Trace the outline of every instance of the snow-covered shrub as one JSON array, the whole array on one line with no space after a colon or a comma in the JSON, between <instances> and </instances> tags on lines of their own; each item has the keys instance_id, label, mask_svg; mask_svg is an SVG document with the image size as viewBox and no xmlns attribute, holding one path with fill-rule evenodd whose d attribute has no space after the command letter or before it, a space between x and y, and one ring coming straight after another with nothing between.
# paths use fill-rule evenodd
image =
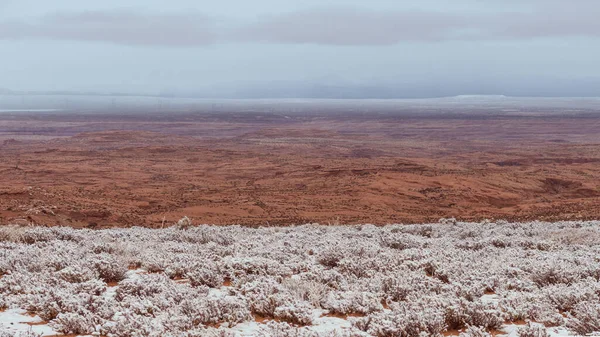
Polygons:
<instances>
[{"instance_id":1,"label":"snow-covered shrub","mask_svg":"<svg viewBox=\"0 0 600 337\"><path fill-rule=\"evenodd\" d=\"M522 327L518 329L518 336L521 337L549 337L549 335L545 326L541 325L534 325L528 322L527 326Z\"/></svg>"},{"instance_id":2,"label":"snow-covered shrub","mask_svg":"<svg viewBox=\"0 0 600 337\"><path fill-rule=\"evenodd\" d=\"M147 336L158 337L163 333L159 328L158 324L154 323L152 317L140 316L128 311L126 311L114 317L112 322L102 325L101 332L102 335L108 335L118 337L143 337Z\"/></svg>"},{"instance_id":3,"label":"snow-covered shrub","mask_svg":"<svg viewBox=\"0 0 600 337\"><path fill-rule=\"evenodd\" d=\"M504 322L526 320L566 328L581 335L599 330L600 274L600 222L465 223L456 221L449 224L323 227L316 225L260 228L201 226L180 230L174 227L157 230L135 227L126 229L78 230L70 228L0 227L0 307L19 308L38 315L62 331L81 331L115 337L224 336L251 326L262 336L353 336L437 336L452 329L468 329L462 335L485 336ZM336 322L347 326L334 332Z\"/></svg>"},{"instance_id":4,"label":"snow-covered shrub","mask_svg":"<svg viewBox=\"0 0 600 337\"><path fill-rule=\"evenodd\" d=\"M8 225L6 226L0 226L0 242L21 242L20 238L21 234L24 230L24 228L13 225Z\"/></svg>"},{"instance_id":5,"label":"snow-covered shrub","mask_svg":"<svg viewBox=\"0 0 600 337\"><path fill-rule=\"evenodd\" d=\"M26 331L22 332L16 332L0 331L0 337L42 337L42 333L37 333L30 329Z\"/></svg>"},{"instance_id":6,"label":"snow-covered shrub","mask_svg":"<svg viewBox=\"0 0 600 337\"><path fill-rule=\"evenodd\" d=\"M326 286L333 289L340 289L346 286L346 280L345 276L338 271L333 269L326 269L324 270L316 270L307 272L299 275L302 279L309 281L313 281Z\"/></svg>"},{"instance_id":7,"label":"snow-covered shrub","mask_svg":"<svg viewBox=\"0 0 600 337\"><path fill-rule=\"evenodd\" d=\"M225 322L232 324L236 324L250 319L251 315L246 302L240 298L228 296L226 297L212 298L190 299L182 301L180 305L181 309L181 313L188 317L191 321L192 325L196 327L200 325L219 324Z\"/></svg>"},{"instance_id":8,"label":"snow-covered shrub","mask_svg":"<svg viewBox=\"0 0 600 337\"><path fill-rule=\"evenodd\" d=\"M184 217L177 221L177 228L181 230L186 230L191 227L192 223L191 219L190 219L186 216L184 216Z\"/></svg>"},{"instance_id":9,"label":"snow-covered shrub","mask_svg":"<svg viewBox=\"0 0 600 337\"><path fill-rule=\"evenodd\" d=\"M150 274L146 275L140 275L136 278L126 279L120 282L116 292L116 299L120 301L124 300L127 297L142 297L140 298L149 297L161 293L168 284L168 279L166 276L158 274Z\"/></svg>"},{"instance_id":10,"label":"snow-covered shrub","mask_svg":"<svg viewBox=\"0 0 600 337\"><path fill-rule=\"evenodd\" d=\"M277 306L274 311L273 317L290 323L303 326L312 324L313 320L313 313L314 307L307 302L303 301L295 300L291 301L286 298L285 300L281 299L278 300Z\"/></svg>"},{"instance_id":11,"label":"snow-covered shrub","mask_svg":"<svg viewBox=\"0 0 600 337\"><path fill-rule=\"evenodd\" d=\"M100 278L104 280L107 283L118 282L124 279L125 275L128 270L127 265L118 259L111 255L104 253L103 253L90 257L89 262L90 268L97 272Z\"/></svg>"},{"instance_id":12,"label":"snow-covered shrub","mask_svg":"<svg viewBox=\"0 0 600 337\"><path fill-rule=\"evenodd\" d=\"M468 326L465 331L459 334L459 337L491 337L492 335L483 328L475 326Z\"/></svg>"},{"instance_id":13,"label":"snow-covered shrub","mask_svg":"<svg viewBox=\"0 0 600 337\"><path fill-rule=\"evenodd\" d=\"M414 290L413 285L406 281L406 279L404 278L392 276L393 277L386 277L382 282L382 290L386 295L388 300L397 302L407 300L410 293Z\"/></svg>"},{"instance_id":14,"label":"snow-covered shrub","mask_svg":"<svg viewBox=\"0 0 600 337\"><path fill-rule=\"evenodd\" d=\"M73 283L80 283L88 281L96 278L96 274L88 268L81 265L74 266L68 266L58 272L59 277L68 282Z\"/></svg>"},{"instance_id":15,"label":"snow-covered shrub","mask_svg":"<svg viewBox=\"0 0 600 337\"><path fill-rule=\"evenodd\" d=\"M575 273L568 269L561 266L551 265L540 265L533 271L531 277L532 281L540 287L559 284L570 284L577 281L578 277Z\"/></svg>"},{"instance_id":16,"label":"snow-covered shrub","mask_svg":"<svg viewBox=\"0 0 600 337\"><path fill-rule=\"evenodd\" d=\"M434 261L427 261L422 264L422 267L427 276L429 276L438 279L443 282L445 283L449 283L450 279L449 280L449 275L445 269L438 263Z\"/></svg>"},{"instance_id":17,"label":"snow-covered shrub","mask_svg":"<svg viewBox=\"0 0 600 337\"><path fill-rule=\"evenodd\" d=\"M345 315L350 314L369 314L374 312L383 310L383 306L381 303L381 299L377 294L366 292L331 292L322 303L322 307L329 310L334 313Z\"/></svg>"},{"instance_id":18,"label":"snow-covered shrub","mask_svg":"<svg viewBox=\"0 0 600 337\"><path fill-rule=\"evenodd\" d=\"M345 252L339 247L331 247L322 251L319 255L317 259L319 263L326 267L332 268L337 267L339 263L345 256Z\"/></svg>"},{"instance_id":19,"label":"snow-covered shrub","mask_svg":"<svg viewBox=\"0 0 600 337\"><path fill-rule=\"evenodd\" d=\"M93 332L94 323L92 318L88 316L87 317L80 314L74 313L61 313L52 321L51 326L57 331L61 332L65 334L89 334Z\"/></svg>"},{"instance_id":20,"label":"snow-covered shrub","mask_svg":"<svg viewBox=\"0 0 600 337\"><path fill-rule=\"evenodd\" d=\"M56 236L51 229L47 228L39 227L28 227L27 229L23 230L18 238L19 242L22 242L28 244L34 244L37 242L45 242L56 239Z\"/></svg>"},{"instance_id":21,"label":"snow-covered shrub","mask_svg":"<svg viewBox=\"0 0 600 337\"><path fill-rule=\"evenodd\" d=\"M417 236L421 236L426 238L430 238L433 237L434 229L435 228L431 225L408 225L400 228L400 232L411 234Z\"/></svg>"},{"instance_id":22,"label":"snow-covered shrub","mask_svg":"<svg viewBox=\"0 0 600 337\"><path fill-rule=\"evenodd\" d=\"M584 302L577 304L573 310L573 314L571 318L567 320L567 326L574 331L579 334L584 335L600 331L600 303L596 302Z\"/></svg>"},{"instance_id":23,"label":"snow-covered shrub","mask_svg":"<svg viewBox=\"0 0 600 337\"><path fill-rule=\"evenodd\" d=\"M319 337L319 334L316 332L305 329L307 328L293 326L285 322L279 322L269 321L265 326L261 327L260 332L260 336L269 337Z\"/></svg>"},{"instance_id":24,"label":"snow-covered shrub","mask_svg":"<svg viewBox=\"0 0 600 337\"><path fill-rule=\"evenodd\" d=\"M488 305L478 302L469 302L465 300L460 300L459 303L454 304L446 308L445 317L446 326L450 329L461 329L470 326L475 326L482 327L488 330L500 328L505 320L504 314L496 309L494 305Z\"/></svg>"},{"instance_id":25,"label":"snow-covered shrub","mask_svg":"<svg viewBox=\"0 0 600 337\"><path fill-rule=\"evenodd\" d=\"M453 218L440 218L438 222L443 225L456 225L457 223L457 222L456 218L452 217Z\"/></svg>"},{"instance_id":26,"label":"snow-covered shrub","mask_svg":"<svg viewBox=\"0 0 600 337\"><path fill-rule=\"evenodd\" d=\"M291 279L284 279L282 283L282 287L291 294L291 296L297 299L311 303L313 306L317 307L321 305L323 301L326 297L330 290L330 288L322 283L318 283L313 281L308 281L297 279L289 278Z\"/></svg>"},{"instance_id":27,"label":"snow-covered shrub","mask_svg":"<svg viewBox=\"0 0 600 337\"><path fill-rule=\"evenodd\" d=\"M577 283L572 285L568 285L562 284L546 287L543 292L556 308L562 312L572 311L577 304L585 301L600 302L600 286L590 286L590 284L584 283Z\"/></svg>"},{"instance_id":28,"label":"snow-covered shrub","mask_svg":"<svg viewBox=\"0 0 600 337\"><path fill-rule=\"evenodd\" d=\"M275 295L282 292L283 289L279 283L272 279L263 277L244 284L240 288L240 294L247 298L249 303L250 309L253 313L265 317L274 317L276 308L278 304L274 296Z\"/></svg>"},{"instance_id":29,"label":"snow-covered shrub","mask_svg":"<svg viewBox=\"0 0 600 337\"><path fill-rule=\"evenodd\" d=\"M399 250L401 250L419 247L419 243L411 239L408 235L404 234L404 235L399 233L395 234L386 234L381 238L381 246Z\"/></svg>"},{"instance_id":30,"label":"snow-covered shrub","mask_svg":"<svg viewBox=\"0 0 600 337\"><path fill-rule=\"evenodd\" d=\"M220 271L216 264L207 262L196 265L190 269L192 270L188 272L184 275L189 279L192 286L199 286L204 285L213 288L218 288L224 285L224 277Z\"/></svg>"},{"instance_id":31,"label":"snow-covered shrub","mask_svg":"<svg viewBox=\"0 0 600 337\"><path fill-rule=\"evenodd\" d=\"M380 337L396 337L429 336L434 336L439 334L445 330L446 326L444 320L444 316L443 311L436 308L429 308L418 305L405 305L403 304L392 311L373 314L366 317L357 319L352 322L355 327L373 336Z\"/></svg>"},{"instance_id":32,"label":"snow-covered shrub","mask_svg":"<svg viewBox=\"0 0 600 337\"><path fill-rule=\"evenodd\" d=\"M499 303L499 308L505 313L507 320L512 321L530 320L550 325L562 325L564 319L562 315L556 310L551 302L541 294L535 294L527 293L523 294L519 292L515 293L510 291Z\"/></svg>"}]
</instances>

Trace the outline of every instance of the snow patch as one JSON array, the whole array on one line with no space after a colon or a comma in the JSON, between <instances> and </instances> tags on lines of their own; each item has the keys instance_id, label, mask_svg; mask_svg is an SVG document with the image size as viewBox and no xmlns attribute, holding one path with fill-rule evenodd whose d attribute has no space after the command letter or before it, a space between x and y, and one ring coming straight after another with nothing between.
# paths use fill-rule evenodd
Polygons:
<instances>
[{"instance_id":1,"label":"snow patch","mask_svg":"<svg viewBox=\"0 0 600 337\"><path fill-rule=\"evenodd\" d=\"M25 310L17 309L11 309L0 313L0 332L18 333L22 333L30 331L45 336L57 335L58 333L45 324L39 324L43 322L39 316L29 316Z\"/></svg>"}]
</instances>

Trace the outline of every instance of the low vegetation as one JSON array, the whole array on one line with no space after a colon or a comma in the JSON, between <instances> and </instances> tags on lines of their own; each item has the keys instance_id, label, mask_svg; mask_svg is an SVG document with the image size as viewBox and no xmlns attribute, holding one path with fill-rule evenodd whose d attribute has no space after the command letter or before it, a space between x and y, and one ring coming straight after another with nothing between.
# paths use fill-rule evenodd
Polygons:
<instances>
[{"instance_id":1,"label":"low vegetation","mask_svg":"<svg viewBox=\"0 0 600 337\"><path fill-rule=\"evenodd\" d=\"M56 331L67 334L125 337L158 336L333 336L375 336L379 337L438 336L453 331L464 336L486 336L512 323L519 324L519 336L547 336L551 327L560 327L580 336L600 331L600 222L514 223L501 222L463 223L451 219L428 225L348 226L326 226L312 225L260 228L199 226L191 227L185 224L165 229L132 228L103 230L33 227L0 227L0 309L22 309L37 315ZM335 324L322 325L323 317Z\"/></svg>"}]
</instances>

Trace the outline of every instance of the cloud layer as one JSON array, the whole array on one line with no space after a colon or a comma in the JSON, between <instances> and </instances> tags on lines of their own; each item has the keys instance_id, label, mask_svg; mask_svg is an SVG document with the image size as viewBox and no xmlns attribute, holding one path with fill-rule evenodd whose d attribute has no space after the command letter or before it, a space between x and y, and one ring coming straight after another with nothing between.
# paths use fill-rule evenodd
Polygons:
<instances>
[{"instance_id":1,"label":"cloud layer","mask_svg":"<svg viewBox=\"0 0 600 337\"><path fill-rule=\"evenodd\" d=\"M541 2L530 11L509 13L505 12L491 14L455 13L428 11L375 11L348 7L324 8L275 14L257 18L251 22L238 22L214 18L198 13L157 14L127 10L118 10L52 14L31 21L13 20L0 22L0 39L46 39L107 42L121 45L182 47L207 45L216 43L253 42L280 44L356 45L392 45L407 41L486 40L576 36L600 37L600 2L581 0L568 3L555 1Z\"/></svg>"},{"instance_id":2,"label":"cloud layer","mask_svg":"<svg viewBox=\"0 0 600 337\"><path fill-rule=\"evenodd\" d=\"M42 38L48 39L109 42L124 45L192 46L214 43L216 30L211 19L200 14L179 14L161 15L137 13L132 11L93 11L95 12L69 13L60 13L46 16L32 23L19 21L0 22L0 38L7 39Z\"/></svg>"}]
</instances>

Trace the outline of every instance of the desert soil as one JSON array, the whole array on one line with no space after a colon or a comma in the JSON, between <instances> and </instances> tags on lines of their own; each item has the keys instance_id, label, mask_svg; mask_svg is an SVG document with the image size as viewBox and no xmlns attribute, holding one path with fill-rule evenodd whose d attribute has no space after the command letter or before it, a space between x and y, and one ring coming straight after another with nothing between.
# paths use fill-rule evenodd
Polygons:
<instances>
[{"instance_id":1,"label":"desert soil","mask_svg":"<svg viewBox=\"0 0 600 337\"><path fill-rule=\"evenodd\" d=\"M545 110L514 112L468 110L428 112L310 113L287 114L276 112L96 113L78 114L62 112L0 114L0 224L14 223L87 227L139 226L158 227L171 224L186 215L196 223L260 225L295 224L313 222L324 224L347 223L413 223L435 221L444 216L468 221L485 219L530 220L598 219L600 213L600 111L590 111L568 114L552 113Z\"/></svg>"}]
</instances>

